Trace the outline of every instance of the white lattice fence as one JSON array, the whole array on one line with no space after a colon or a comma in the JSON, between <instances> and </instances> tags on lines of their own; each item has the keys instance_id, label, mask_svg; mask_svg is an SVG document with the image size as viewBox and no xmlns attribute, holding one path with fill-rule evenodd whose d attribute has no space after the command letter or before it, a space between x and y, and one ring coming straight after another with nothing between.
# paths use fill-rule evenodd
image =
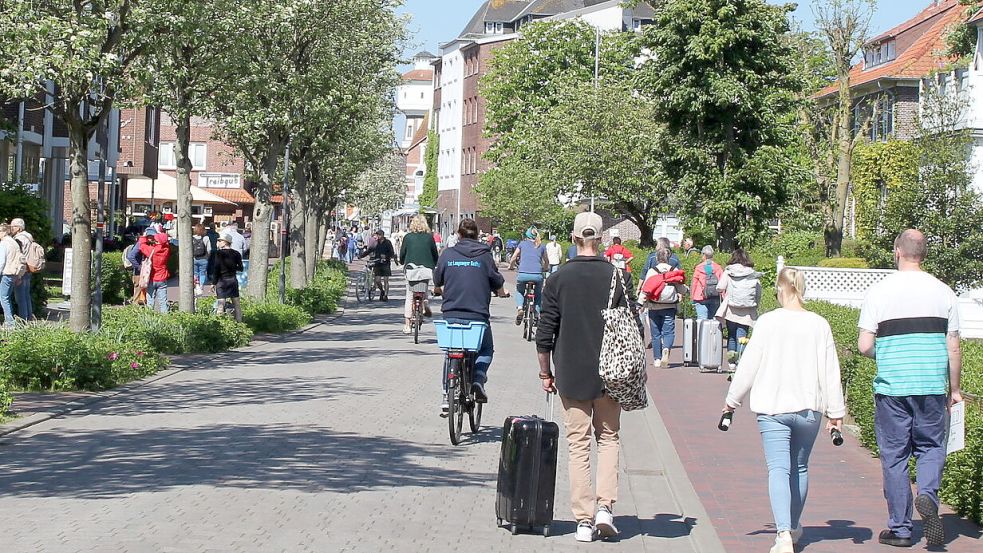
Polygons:
<instances>
[{"instance_id":1,"label":"white lattice fence","mask_svg":"<svg viewBox=\"0 0 983 553\"><path fill-rule=\"evenodd\" d=\"M894 272L893 270L851 269L816 267L794 267L804 273L806 280L806 300L819 300L841 305L859 308L869 288ZM959 306L962 334L964 338L983 339L983 290L978 290L959 298ZM784 266L784 259L779 256L777 266L779 273Z\"/></svg>"}]
</instances>

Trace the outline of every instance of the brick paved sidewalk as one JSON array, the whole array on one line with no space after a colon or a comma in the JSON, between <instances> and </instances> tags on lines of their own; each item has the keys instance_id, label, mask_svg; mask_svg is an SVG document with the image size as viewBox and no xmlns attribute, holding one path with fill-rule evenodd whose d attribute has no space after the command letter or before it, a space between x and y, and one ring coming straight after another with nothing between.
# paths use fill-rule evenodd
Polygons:
<instances>
[{"instance_id":1,"label":"brick paved sidewalk","mask_svg":"<svg viewBox=\"0 0 983 553\"><path fill-rule=\"evenodd\" d=\"M767 489L767 473L755 416L745 408L738 411L730 432L722 433L716 427L729 383L722 374L701 374L695 369L681 367L682 351L677 347L672 354L672 369L651 369L649 384L655 402L665 421L677 451L727 551L734 553L767 552L775 536ZM825 433L821 432L811 458L809 495L803 520L805 531L801 550L810 553L836 553L858 551L890 551L894 549L877 543L877 536L886 524L886 506L882 495L880 463L852 437L846 435L846 445L833 447ZM946 550L952 553L978 553L983 551L980 528L946 510L943 519L950 541ZM921 536L921 525L916 514L916 538ZM915 549L924 550L924 541L915 544Z\"/></svg>"},{"instance_id":2,"label":"brick paved sidewalk","mask_svg":"<svg viewBox=\"0 0 983 553\"><path fill-rule=\"evenodd\" d=\"M721 553L722 547L654 409L624 416L621 494L615 510L622 534L620 543L577 544L573 539L574 523L569 509L565 446L561 447L556 502L555 536L519 535L495 527L494 502L501 421L508 415L542 412L544 404L532 345L521 341L518 328L508 322L515 308L507 299L493 303L497 352L488 390L491 397L479 436L456 448L448 443L446 422L437 416L441 356L428 329L420 346L401 334L402 287L393 282L392 302L355 306L337 321L280 341L273 341L216 356L214 363L175 374L0 439L0 529L4 553L97 551L130 552L280 551L449 552L581 551L587 548L618 552Z\"/></svg>"}]
</instances>

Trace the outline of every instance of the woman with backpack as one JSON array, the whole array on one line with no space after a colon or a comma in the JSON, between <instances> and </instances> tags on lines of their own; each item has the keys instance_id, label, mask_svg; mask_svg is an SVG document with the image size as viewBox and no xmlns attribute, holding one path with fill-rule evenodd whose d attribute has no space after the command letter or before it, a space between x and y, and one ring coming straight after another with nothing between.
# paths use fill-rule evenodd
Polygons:
<instances>
[{"instance_id":1,"label":"woman with backpack","mask_svg":"<svg viewBox=\"0 0 983 553\"><path fill-rule=\"evenodd\" d=\"M758 318L758 306L761 300L762 288L760 280L762 273L754 270L754 263L743 249L737 248L732 254L717 286L718 290L722 293L724 300L715 316L726 326L728 335L727 347L729 359L737 359L738 343L746 337ZM729 368L732 373L735 369L735 362L729 362Z\"/></svg>"},{"instance_id":2,"label":"woman with backpack","mask_svg":"<svg viewBox=\"0 0 983 553\"><path fill-rule=\"evenodd\" d=\"M676 284L668 283L659 291L658 298L650 297L643 303L643 307L647 309L652 339L651 346L654 352L654 363L657 368L661 366L668 368L671 349L673 348L675 335L675 321L677 314L680 295L687 293L685 284ZM670 250L660 247L654 254L656 265L649 269L639 283L639 298L646 297L642 291L645 286L645 282L656 273L664 275L678 270L671 263L672 254ZM681 275L680 282L684 282Z\"/></svg>"},{"instance_id":3,"label":"woman with backpack","mask_svg":"<svg viewBox=\"0 0 983 553\"><path fill-rule=\"evenodd\" d=\"M714 251L713 246L707 245L701 251L702 257L701 262L695 266L691 286L691 298L695 308L697 320L707 320L714 316L719 308L721 299L721 295L717 287L723 275L723 269L713 261Z\"/></svg>"}]
</instances>

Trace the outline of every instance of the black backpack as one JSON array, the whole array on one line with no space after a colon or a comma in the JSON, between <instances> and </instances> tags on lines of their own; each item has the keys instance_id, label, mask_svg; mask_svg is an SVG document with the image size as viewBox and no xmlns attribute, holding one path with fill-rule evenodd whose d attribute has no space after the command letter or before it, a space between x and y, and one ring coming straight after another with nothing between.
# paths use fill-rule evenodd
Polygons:
<instances>
[{"instance_id":1,"label":"black backpack","mask_svg":"<svg viewBox=\"0 0 983 553\"><path fill-rule=\"evenodd\" d=\"M707 261L705 264L703 269L706 274L706 285L704 295L705 299L719 299L720 295L720 291L717 289L718 279L713 272L711 262Z\"/></svg>"},{"instance_id":2,"label":"black backpack","mask_svg":"<svg viewBox=\"0 0 983 553\"><path fill-rule=\"evenodd\" d=\"M208 254L206 246L204 242L204 238L196 237L192 239L193 245L193 258L198 259L205 258Z\"/></svg>"}]
</instances>

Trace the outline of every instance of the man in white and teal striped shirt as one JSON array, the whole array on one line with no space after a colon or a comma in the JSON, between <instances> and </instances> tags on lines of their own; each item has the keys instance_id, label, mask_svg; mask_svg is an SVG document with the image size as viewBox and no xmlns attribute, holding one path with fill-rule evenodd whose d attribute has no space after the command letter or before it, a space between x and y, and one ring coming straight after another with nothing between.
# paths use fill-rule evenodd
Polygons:
<instances>
[{"instance_id":1,"label":"man in white and teal striped shirt","mask_svg":"<svg viewBox=\"0 0 983 553\"><path fill-rule=\"evenodd\" d=\"M871 288L864 301L859 320L859 349L863 354L876 359L878 371L874 382L875 404L875 426L884 480L884 490L889 512L888 528L880 533L879 543L903 547L912 546L912 494L908 471L909 460L912 455L916 458L918 495L913 504L925 522L925 535L928 545L944 545L944 532L938 512L938 495L946 454L945 442L948 408L962 400L960 389L961 355L960 351L958 302L954 290L920 268L926 254L926 239L920 231L910 229L903 232L895 242L895 259L899 270Z\"/></svg>"}]
</instances>

